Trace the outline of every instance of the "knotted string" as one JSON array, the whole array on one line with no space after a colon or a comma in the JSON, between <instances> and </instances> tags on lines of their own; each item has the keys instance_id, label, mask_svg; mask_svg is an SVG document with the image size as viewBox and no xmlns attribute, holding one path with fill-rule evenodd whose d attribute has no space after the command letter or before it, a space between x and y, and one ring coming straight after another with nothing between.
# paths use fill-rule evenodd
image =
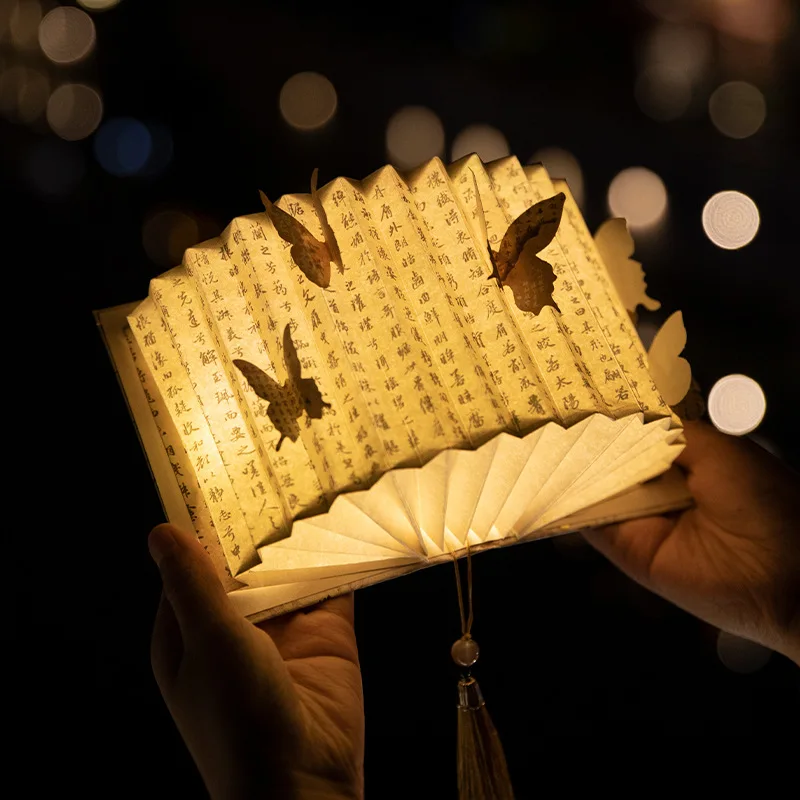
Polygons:
<instances>
[{"instance_id":1,"label":"knotted string","mask_svg":"<svg viewBox=\"0 0 800 800\"><path fill-rule=\"evenodd\" d=\"M459 682L457 767L459 800L513 800L514 795L502 746L485 704L480 688L471 673L471 667L477 661L479 652L477 644L471 637L471 629L473 622L473 586L470 549L467 544L467 611L465 607L458 560L454 553L454 561L462 634L461 639L453 645L451 652L453 659L463 670Z\"/></svg>"},{"instance_id":2,"label":"knotted string","mask_svg":"<svg viewBox=\"0 0 800 800\"><path fill-rule=\"evenodd\" d=\"M466 546L467 554L467 574L468 616L465 615L463 596L458 560L454 553L454 564L461 624L462 638L471 638L471 629L473 622L473 587L471 563L471 554L468 542Z\"/></svg>"}]
</instances>

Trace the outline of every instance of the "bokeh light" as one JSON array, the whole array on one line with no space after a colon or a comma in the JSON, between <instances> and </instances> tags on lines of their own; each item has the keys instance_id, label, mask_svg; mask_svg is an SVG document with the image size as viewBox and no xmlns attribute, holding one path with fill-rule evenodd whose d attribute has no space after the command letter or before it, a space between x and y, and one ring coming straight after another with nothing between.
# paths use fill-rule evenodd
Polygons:
<instances>
[{"instance_id":1,"label":"bokeh light","mask_svg":"<svg viewBox=\"0 0 800 800\"><path fill-rule=\"evenodd\" d=\"M50 89L49 82L46 75L38 70L16 65L0 73L0 112L7 118L16 122L31 123L41 116L45 108Z\"/></svg>"},{"instance_id":2,"label":"bokeh light","mask_svg":"<svg viewBox=\"0 0 800 800\"><path fill-rule=\"evenodd\" d=\"M19 101L20 92L26 81L26 76L27 70L20 66L13 66L1 72L0 73L0 113L9 118L16 118Z\"/></svg>"},{"instance_id":3,"label":"bokeh light","mask_svg":"<svg viewBox=\"0 0 800 800\"><path fill-rule=\"evenodd\" d=\"M625 218L630 229L646 230L656 225L664 219L668 205L667 193L663 182L657 174L643 167L630 167L619 172L609 184L607 203L612 216Z\"/></svg>"},{"instance_id":4,"label":"bokeh light","mask_svg":"<svg viewBox=\"0 0 800 800\"><path fill-rule=\"evenodd\" d=\"M61 66L78 63L87 57L95 47L96 35L94 22L89 15L76 7L56 7L44 17L39 26L38 36L40 46L44 54L54 63Z\"/></svg>"},{"instance_id":5,"label":"bokeh light","mask_svg":"<svg viewBox=\"0 0 800 800\"><path fill-rule=\"evenodd\" d=\"M510 155L509 145L503 133L496 128L486 124L473 124L463 129L456 137L452 146L451 157L453 161L475 152L484 163Z\"/></svg>"},{"instance_id":6,"label":"bokeh light","mask_svg":"<svg viewBox=\"0 0 800 800\"><path fill-rule=\"evenodd\" d=\"M86 85L69 83L61 85L52 93L47 104L47 120L52 130L63 139L73 141L88 137L96 130L102 118L103 110L102 99L96 90Z\"/></svg>"},{"instance_id":7,"label":"bokeh light","mask_svg":"<svg viewBox=\"0 0 800 800\"><path fill-rule=\"evenodd\" d=\"M771 658L772 651L762 645L724 631L720 631L717 638L717 653L720 660L729 670L741 674L751 674L763 668Z\"/></svg>"},{"instance_id":8,"label":"bokeh light","mask_svg":"<svg viewBox=\"0 0 800 800\"><path fill-rule=\"evenodd\" d=\"M37 47L39 26L42 19L42 12L41 5L35 0L19 0L19 2L6 3L8 33L12 44L16 50L29 50Z\"/></svg>"},{"instance_id":9,"label":"bokeh light","mask_svg":"<svg viewBox=\"0 0 800 800\"><path fill-rule=\"evenodd\" d=\"M85 162L79 145L68 143L57 139L49 138L37 142L30 151L26 164L28 180L37 193L51 197L60 197L68 195L76 190L85 173Z\"/></svg>"},{"instance_id":10,"label":"bokeh light","mask_svg":"<svg viewBox=\"0 0 800 800\"><path fill-rule=\"evenodd\" d=\"M760 226L760 217L757 205L750 197L738 191L729 190L717 193L706 202L702 212L702 225L707 236L717 246L724 249L738 249L750 243L756 235Z\"/></svg>"},{"instance_id":11,"label":"bokeh light","mask_svg":"<svg viewBox=\"0 0 800 800\"><path fill-rule=\"evenodd\" d=\"M694 87L701 82L711 61L712 46L708 31L698 26L675 24L663 24L655 26L645 39L640 60L640 70L634 89L635 99L643 112L657 121L671 121L683 115L691 106Z\"/></svg>"},{"instance_id":12,"label":"bokeh light","mask_svg":"<svg viewBox=\"0 0 800 800\"><path fill-rule=\"evenodd\" d=\"M570 152L562 148L553 146L539 149L532 156L528 163L542 163L552 178L560 178L566 180L578 206L583 206L585 191L583 173L577 158Z\"/></svg>"},{"instance_id":13,"label":"bokeh light","mask_svg":"<svg viewBox=\"0 0 800 800\"><path fill-rule=\"evenodd\" d=\"M106 171L117 176L129 176L141 173L147 166L153 151L153 138L147 127L140 121L130 118L115 118L105 123L99 130L94 138L94 150L97 160Z\"/></svg>"},{"instance_id":14,"label":"bokeh light","mask_svg":"<svg viewBox=\"0 0 800 800\"><path fill-rule=\"evenodd\" d=\"M637 104L646 115L657 121L672 121L683 115L690 106L692 98L692 82L682 70L675 68L660 68L647 68L638 77L634 91Z\"/></svg>"},{"instance_id":15,"label":"bokeh light","mask_svg":"<svg viewBox=\"0 0 800 800\"><path fill-rule=\"evenodd\" d=\"M141 176L152 177L158 175L166 169L173 157L173 140L171 132L168 127L160 123L148 123L147 127L151 137L151 151L147 162L140 172Z\"/></svg>"},{"instance_id":16,"label":"bokeh light","mask_svg":"<svg viewBox=\"0 0 800 800\"><path fill-rule=\"evenodd\" d=\"M762 126L766 117L766 101L760 90L751 84L743 81L733 81L721 85L711 95L709 101L709 115L716 128L725 135L737 139L746 138L756 133Z\"/></svg>"},{"instance_id":17,"label":"bokeh light","mask_svg":"<svg viewBox=\"0 0 800 800\"><path fill-rule=\"evenodd\" d=\"M315 72L302 72L290 77L282 87L279 98L280 111L284 118L291 126L301 130L313 130L324 126L333 116L337 107L337 95L333 84L324 76Z\"/></svg>"},{"instance_id":18,"label":"bokeh light","mask_svg":"<svg viewBox=\"0 0 800 800\"><path fill-rule=\"evenodd\" d=\"M715 427L725 433L738 436L750 433L758 427L764 417L766 409L766 398L760 385L750 377L740 374L732 374L724 377L715 383L708 396L707 410L710 418Z\"/></svg>"},{"instance_id":19,"label":"bokeh light","mask_svg":"<svg viewBox=\"0 0 800 800\"><path fill-rule=\"evenodd\" d=\"M21 122L29 124L38 119L43 113L46 107L50 90L49 80L45 74L35 69L26 70L27 77L18 95L17 116Z\"/></svg>"},{"instance_id":20,"label":"bokeh light","mask_svg":"<svg viewBox=\"0 0 800 800\"><path fill-rule=\"evenodd\" d=\"M104 11L112 8L119 4L120 0L77 0L79 5L90 11Z\"/></svg>"},{"instance_id":21,"label":"bokeh light","mask_svg":"<svg viewBox=\"0 0 800 800\"><path fill-rule=\"evenodd\" d=\"M768 46L775 44L790 34L793 29L792 6L796 6L795 0L714 0L710 2L706 1L707 11L712 22L721 32L737 39Z\"/></svg>"},{"instance_id":22,"label":"bokeh light","mask_svg":"<svg viewBox=\"0 0 800 800\"><path fill-rule=\"evenodd\" d=\"M645 47L645 56L646 66L652 69L661 69L679 71L691 82L699 80L712 59L712 43L708 33L704 28L697 26L665 24L654 28L649 35Z\"/></svg>"},{"instance_id":23,"label":"bokeh light","mask_svg":"<svg viewBox=\"0 0 800 800\"><path fill-rule=\"evenodd\" d=\"M432 158L443 155L445 143L445 133L441 120L432 110L421 106L409 106L400 109L389 120L386 132L386 145L387 155L392 164L401 169L410 169Z\"/></svg>"},{"instance_id":24,"label":"bokeh light","mask_svg":"<svg viewBox=\"0 0 800 800\"><path fill-rule=\"evenodd\" d=\"M152 261L163 267L171 267L180 264L185 250L200 241L200 227L196 218L188 213L177 209L164 209L151 214L145 220L142 230L142 243L147 254Z\"/></svg>"}]
</instances>

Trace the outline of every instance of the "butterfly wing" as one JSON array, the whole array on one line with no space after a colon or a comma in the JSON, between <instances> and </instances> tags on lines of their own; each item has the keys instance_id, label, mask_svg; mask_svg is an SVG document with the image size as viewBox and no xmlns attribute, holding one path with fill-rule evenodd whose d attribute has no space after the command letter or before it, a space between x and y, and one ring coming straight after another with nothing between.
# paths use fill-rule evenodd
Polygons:
<instances>
[{"instance_id":1,"label":"butterfly wing","mask_svg":"<svg viewBox=\"0 0 800 800\"><path fill-rule=\"evenodd\" d=\"M299 428L296 421L299 414L297 404L292 392L274 380L258 367L243 359L236 359L232 362L242 373L247 381L258 397L268 402L267 414L274 427L279 431L280 437L276 447L279 450L284 438L289 438L294 442L299 434Z\"/></svg>"},{"instance_id":2,"label":"butterfly wing","mask_svg":"<svg viewBox=\"0 0 800 800\"><path fill-rule=\"evenodd\" d=\"M559 193L554 196L536 203L524 212L511 223L502 240L499 248L494 257L495 267L500 281L504 282L517 262L525 246L532 248L532 255L541 252L554 238L561 220L565 198L564 193Z\"/></svg>"},{"instance_id":3,"label":"butterfly wing","mask_svg":"<svg viewBox=\"0 0 800 800\"><path fill-rule=\"evenodd\" d=\"M640 263L631 258L634 252L634 242L628 230L626 222L623 218L614 218L605 221L598 229L594 237L595 244L625 307L630 312L634 312L639 303L649 310L655 310L661 307L660 302L649 297L646 292L645 276Z\"/></svg>"},{"instance_id":4,"label":"butterfly wing","mask_svg":"<svg viewBox=\"0 0 800 800\"><path fill-rule=\"evenodd\" d=\"M272 404L280 401L283 390L282 386L269 376L262 370L250 362L243 359L236 359L232 362L242 373L250 386L254 391L258 397Z\"/></svg>"},{"instance_id":5,"label":"butterfly wing","mask_svg":"<svg viewBox=\"0 0 800 800\"><path fill-rule=\"evenodd\" d=\"M525 246L518 260L507 276L504 285L511 287L516 305L523 311L528 311L538 314L546 305L560 311L553 297L553 293L556 277L551 265L538 257L530 246Z\"/></svg>"},{"instance_id":6,"label":"butterfly wing","mask_svg":"<svg viewBox=\"0 0 800 800\"><path fill-rule=\"evenodd\" d=\"M670 406L675 406L683 400L691 386L691 369L689 363L679 355L686 346L687 336L682 317L682 312L676 311L665 322L656 334L648 352L649 369L655 383L665 402Z\"/></svg>"},{"instance_id":7,"label":"butterfly wing","mask_svg":"<svg viewBox=\"0 0 800 800\"><path fill-rule=\"evenodd\" d=\"M291 256L297 265L308 279L323 289L329 287L331 272L330 267L331 257L327 246L319 241L294 217L273 204L264 193L259 192L267 214L281 238L292 245L291 250Z\"/></svg>"}]
</instances>

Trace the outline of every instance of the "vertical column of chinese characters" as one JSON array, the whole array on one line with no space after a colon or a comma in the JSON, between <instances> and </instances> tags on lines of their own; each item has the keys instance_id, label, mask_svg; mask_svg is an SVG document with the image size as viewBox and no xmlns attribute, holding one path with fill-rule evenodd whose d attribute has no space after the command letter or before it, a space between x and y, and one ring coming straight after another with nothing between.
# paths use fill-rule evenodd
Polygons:
<instances>
[{"instance_id":1,"label":"vertical column of chinese characters","mask_svg":"<svg viewBox=\"0 0 800 800\"><path fill-rule=\"evenodd\" d=\"M282 385L289 378L283 350L283 333L287 326L301 366L301 373L316 380L318 372L315 359L310 353L310 346L305 328L295 316L296 301L291 281L286 279L290 268L279 247L271 249L264 228L256 228L257 239L252 239L253 226L248 218L240 218L232 224L231 258L237 264L243 291L252 301L250 305L253 346L262 352L262 361L267 360L276 370L275 382ZM267 417L263 424L263 428L273 428L272 422L278 420L278 409L268 407L272 403L280 403L286 420L297 421L300 433L298 441L284 440L280 451L275 450L274 431L268 454L282 492L287 500L292 518L301 512L324 507L323 492L330 499L337 489L337 464L329 464L324 453L317 452L313 445L315 433L311 426L323 424L321 420L313 420L298 407L293 407L294 394L287 385L284 392L276 392L266 408ZM258 252L265 247L272 257L268 261L271 274L266 292L262 285L263 273L258 275L261 259ZM250 358L251 363L258 364L258 360ZM326 414L335 409L326 409Z\"/></svg>"},{"instance_id":2,"label":"vertical column of chinese characters","mask_svg":"<svg viewBox=\"0 0 800 800\"><path fill-rule=\"evenodd\" d=\"M441 277L450 286L457 284L455 314L483 363L483 369L506 407L517 431L522 432L558 416L540 379L535 365L495 281L488 279L491 271L484 243L477 241L453 187L441 162L437 159L427 164L408 180L416 204L417 212L424 222Z\"/></svg>"},{"instance_id":3,"label":"vertical column of chinese characters","mask_svg":"<svg viewBox=\"0 0 800 800\"><path fill-rule=\"evenodd\" d=\"M260 276L269 274L274 280L281 263L283 281L293 296L291 304L299 313L293 316L304 331L302 338L310 348L304 352L314 353L314 365L311 371L323 395L332 405L325 413L325 428L314 432L312 444L316 453L325 453L340 469L330 475L338 492L362 488L370 475L382 471L380 438L372 425L363 426L370 416L365 399L357 387L355 377L343 352L324 295L337 293L332 284L326 291L312 283L290 259L277 257L275 253L285 253L284 245L264 214L249 218L253 240L259 242L258 253L254 258L254 268L251 272L255 293L265 294L266 319L272 322L276 318L268 303L269 293L262 290ZM284 199L304 211L303 223L313 233L320 235L313 225L316 220L309 198L292 196ZM259 325L269 324L260 318Z\"/></svg>"},{"instance_id":4,"label":"vertical column of chinese characters","mask_svg":"<svg viewBox=\"0 0 800 800\"><path fill-rule=\"evenodd\" d=\"M232 486L254 540L258 546L278 537L273 524L280 524L281 506L271 506L271 496L259 490L258 483L268 479L260 462L253 459L257 447L249 428L244 422L242 408L236 396L236 390L224 365L228 355L217 349L209 321L191 281L183 268L178 268L151 282L151 286L158 294L158 300L162 313L168 313L171 320L170 330L182 362L192 378L195 391L213 434ZM194 317L198 327L193 328L188 324L190 316Z\"/></svg>"},{"instance_id":5,"label":"vertical column of chinese characters","mask_svg":"<svg viewBox=\"0 0 800 800\"><path fill-rule=\"evenodd\" d=\"M590 414L606 410L596 391L581 370L579 355L552 307L546 306L537 314L518 309L511 288L504 287L504 298L521 331L527 347L532 355L561 419L569 425ZM511 190L502 195L500 181L488 173L479 162L468 166L475 176L485 215L487 227L493 246L498 249L508 227L517 216L514 212L520 201ZM557 275L556 265L552 268ZM517 180L512 186L519 186Z\"/></svg>"},{"instance_id":6,"label":"vertical column of chinese characters","mask_svg":"<svg viewBox=\"0 0 800 800\"><path fill-rule=\"evenodd\" d=\"M598 335L602 335L609 344L627 380L634 397L648 420L669 413L669 409L651 379L646 362L646 353L628 313L625 309L601 260L588 229L568 188L564 186L567 196L564 212L567 231L573 238L576 265L584 281L584 292L600 324ZM542 177L537 174L537 180L542 181Z\"/></svg>"},{"instance_id":7,"label":"vertical column of chinese characters","mask_svg":"<svg viewBox=\"0 0 800 800\"><path fill-rule=\"evenodd\" d=\"M411 192L393 168L385 167L363 186L367 203L394 263L390 278L397 279L410 302L408 307L413 309L415 321L410 328L415 340L423 339L428 357L424 361L433 361L427 376L438 392L440 400L450 408L448 413L453 430L461 429L467 434L464 440L476 445L502 430L514 430L513 422L496 388L489 379L462 316L469 313L466 300L458 291L458 281L441 258L442 254L433 252L423 220L417 211ZM385 203L390 207L391 215L381 213ZM417 389L423 391L420 379ZM400 335L395 327L392 335Z\"/></svg>"},{"instance_id":8,"label":"vertical column of chinese characters","mask_svg":"<svg viewBox=\"0 0 800 800\"><path fill-rule=\"evenodd\" d=\"M255 329L260 340L258 346L259 359L251 361L279 385L286 379L285 369L277 370L283 359L282 344L283 330L278 321L279 309L289 291L284 284L284 275L287 269L282 256L283 243L266 219L263 226L259 226L247 248L247 258L241 259L242 267L240 273L248 289L247 295ZM313 484L317 474L306 454L290 459L285 453L276 451L275 444L280 436L269 416L269 403L264 401L254 414L262 436L272 440L268 450L271 466L279 485L286 494L289 515L294 516L316 500L320 489ZM295 481L299 476L312 481L312 487L302 498L295 489Z\"/></svg>"},{"instance_id":9,"label":"vertical column of chinese characters","mask_svg":"<svg viewBox=\"0 0 800 800\"><path fill-rule=\"evenodd\" d=\"M241 358L256 363L260 360L262 344L247 297L247 288L242 281L240 269L231 244L237 238L236 225L234 221L215 243L191 248L185 254L184 263L211 334L211 341L218 356L219 365L211 377L217 385L221 380L220 369L224 371L233 389L219 388L215 394L216 403L226 405L228 414L238 423L232 426L231 437L236 456L245 460L244 467L251 481L250 491L261 500L260 529L264 532L255 539L273 540L288 528L287 508L270 457L272 450L270 440L257 424L258 417L266 414L266 403L250 391L246 381L232 361ZM195 310L188 311L197 322Z\"/></svg>"},{"instance_id":10,"label":"vertical column of chinese characters","mask_svg":"<svg viewBox=\"0 0 800 800\"><path fill-rule=\"evenodd\" d=\"M124 331L125 341L134 363L141 386L151 410L160 438L179 488L181 497L185 505L198 539L211 559L218 573L223 579L228 590L236 588L238 584L233 582L231 570L226 560L224 551L216 533L213 519L198 484L198 479L189 455L185 449L166 405L167 401L162 396L132 331L127 327Z\"/></svg>"},{"instance_id":11,"label":"vertical column of chinese characters","mask_svg":"<svg viewBox=\"0 0 800 800\"><path fill-rule=\"evenodd\" d=\"M166 405L182 445L190 459L197 480L197 484L205 499L227 562L234 576L258 563L258 558L243 515L234 497L234 493L212 434L193 389L191 379L180 360L164 320L153 298L147 298L129 319L130 329L148 365L158 390ZM190 496L190 489L186 481L179 481L180 492L186 501Z\"/></svg>"},{"instance_id":12,"label":"vertical column of chinese characters","mask_svg":"<svg viewBox=\"0 0 800 800\"><path fill-rule=\"evenodd\" d=\"M408 249L408 236L402 232L407 222L404 218L402 205L386 195L386 186L377 185L378 193L384 195L372 210L360 190L356 196L363 199L369 217L365 218L369 237L375 241L376 265L367 276L368 283L377 285L379 297L383 287L394 294L394 304L399 316L390 327L391 344L401 359L410 359L406 369L413 372L413 387L421 408L435 407L443 428L438 447L445 448L460 446L468 440L455 409L444 372L440 370L431 353L427 339L420 330L418 315L424 317L426 312L435 315L444 310L437 302L437 293L431 276L423 269L421 273L412 269L410 280L406 281L400 258L394 256ZM388 239L381 230L390 231Z\"/></svg>"},{"instance_id":13,"label":"vertical column of chinese characters","mask_svg":"<svg viewBox=\"0 0 800 800\"><path fill-rule=\"evenodd\" d=\"M561 225L552 242L541 252L540 257L552 266L556 277L553 296L560 310L558 321L562 331L571 345L581 373L588 384L593 387L602 402L603 408L613 415L632 413L640 409L631 394L629 384L622 374L613 352L604 338L595 337L599 324L587 301L580 277L577 273ZM489 173L495 183L497 195L505 201L511 218L516 218L536 202L536 194L517 159L510 157L489 166ZM599 348L593 352L590 348L593 337L599 342Z\"/></svg>"},{"instance_id":14,"label":"vertical column of chinese characters","mask_svg":"<svg viewBox=\"0 0 800 800\"><path fill-rule=\"evenodd\" d=\"M386 275L385 267L392 264L360 190L347 181L339 179L328 186L323 202L338 242L350 261L344 277L345 295L338 304L340 330L351 338L344 342L346 348L352 348L360 355L363 372L360 377L362 391L381 403L380 409L373 412L374 425L385 432L384 449L388 465L419 464L428 456L446 447L448 439L433 395L423 387L423 393L414 389L414 381L424 364L421 348L411 337L408 316L402 309L408 301L400 286Z\"/></svg>"},{"instance_id":15,"label":"vertical column of chinese characters","mask_svg":"<svg viewBox=\"0 0 800 800\"><path fill-rule=\"evenodd\" d=\"M235 220L235 236L231 244L231 258L237 261L243 284L248 294L255 332L261 343L262 360L266 360L275 372L269 376L278 384L283 386L289 378L283 347L283 334L288 325L291 338L299 354L308 344L298 340L298 325L292 313L292 300L286 279L289 255L282 252L283 243L268 223L259 230L264 239L248 240L249 223L246 218ZM333 491L330 481L330 470L312 446L311 420L306 416L297 417L298 409L292 406L294 398L287 386L283 401L278 391L272 400L262 406L262 430L271 432L272 440L268 451L273 470L288 505L290 518L296 518L299 514L322 510ZM297 442L284 439L280 452L275 448L282 435L272 421L283 418L297 421L301 433ZM276 244L271 249L267 233L268 229L275 236ZM263 249L271 254L265 261L259 254ZM280 409L270 409L272 403L281 403Z\"/></svg>"}]
</instances>

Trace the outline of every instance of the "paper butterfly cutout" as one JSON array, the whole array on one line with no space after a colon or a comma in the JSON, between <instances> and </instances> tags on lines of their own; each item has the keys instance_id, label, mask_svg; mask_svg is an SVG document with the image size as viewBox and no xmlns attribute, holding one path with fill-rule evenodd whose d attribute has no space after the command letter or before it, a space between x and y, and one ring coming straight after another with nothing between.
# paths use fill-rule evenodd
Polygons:
<instances>
[{"instance_id":1,"label":"paper butterfly cutout","mask_svg":"<svg viewBox=\"0 0 800 800\"><path fill-rule=\"evenodd\" d=\"M594 237L595 244L627 311L634 312L639 304L652 311L659 309L662 303L649 297L646 293L645 276L640 263L631 258L634 252L634 243L623 218L612 218L604 222L598 229Z\"/></svg>"},{"instance_id":2,"label":"paper butterfly cutout","mask_svg":"<svg viewBox=\"0 0 800 800\"><path fill-rule=\"evenodd\" d=\"M676 311L664 323L655 335L648 352L649 371L661 396L670 407L675 406L685 398L690 387L692 379L690 366L687 360L679 356L687 344L687 336L682 317L682 312Z\"/></svg>"},{"instance_id":3,"label":"paper butterfly cutout","mask_svg":"<svg viewBox=\"0 0 800 800\"><path fill-rule=\"evenodd\" d=\"M497 252L493 252L489 244L489 252L494 270L489 277L497 279L500 286L510 286L517 306L523 311L529 311L538 314L546 305L560 311L552 295L556 278L551 265L536 256L550 244L555 236L561 219L565 198L564 192L558 194L533 205L512 222L504 235Z\"/></svg>"},{"instance_id":4,"label":"paper butterfly cutout","mask_svg":"<svg viewBox=\"0 0 800 800\"><path fill-rule=\"evenodd\" d=\"M270 377L258 367L243 359L236 359L232 362L242 373L250 386L260 398L268 402L268 418L281 434L275 450L279 450L285 437L295 442L300 434L298 419L305 412L310 419L321 419L325 407L330 408L330 404L324 401L314 379L301 377L301 365L291 338L290 328L288 324L284 330L283 341L284 361L288 377L283 386Z\"/></svg>"},{"instance_id":5,"label":"paper butterfly cutout","mask_svg":"<svg viewBox=\"0 0 800 800\"><path fill-rule=\"evenodd\" d=\"M322 226L325 242L321 242L297 219L273 204L263 192L259 192L264 208L280 237L291 245L291 257L306 277L321 288L326 289L330 285L331 273L330 263L334 261L342 273L343 267L337 243L318 195L317 188L318 169L314 169L311 181L311 195L312 203Z\"/></svg>"}]
</instances>

